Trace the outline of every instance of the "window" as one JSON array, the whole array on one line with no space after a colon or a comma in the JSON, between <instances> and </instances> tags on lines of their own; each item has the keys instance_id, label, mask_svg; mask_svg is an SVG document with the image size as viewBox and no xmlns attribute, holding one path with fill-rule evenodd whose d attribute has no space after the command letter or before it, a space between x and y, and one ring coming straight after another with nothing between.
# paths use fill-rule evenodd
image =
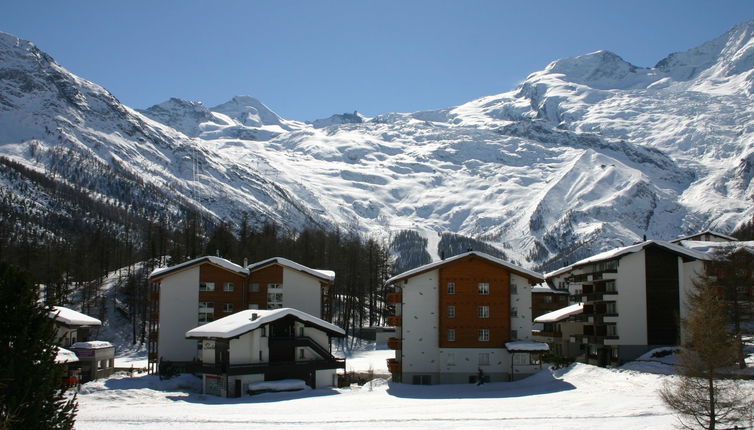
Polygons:
<instances>
[{"instance_id":1,"label":"window","mask_svg":"<svg viewBox=\"0 0 754 430\"><path fill-rule=\"evenodd\" d=\"M510 286L510 293L515 295L516 293L517 295L517 285L513 283L511 283Z\"/></svg>"},{"instance_id":2,"label":"window","mask_svg":"<svg viewBox=\"0 0 754 430\"><path fill-rule=\"evenodd\" d=\"M259 354L259 361L263 361L263 353L260 349L258 356Z\"/></svg>"},{"instance_id":3,"label":"window","mask_svg":"<svg viewBox=\"0 0 754 430\"><path fill-rule=\"evenodd\" d=\"M198 322L203 323L207 322L211 322L214 318L213 319L214 313L214 302L198 302Z\"/></svg>"},{"instance_id":4,"label":"window","mask_svg":"<svg viewBox=\"0 0 754 430\"><path fill-rule=\"evenodd\" d=\"M607 324L606 327L606 336L611 337L616 337L618 336L617 332L617 328L616 324Z\"/></svg>"},{"instance_id":5,"label":"window","mask_svg":"<svg viewBox=\"0 0 754 430\"><path fill-rule=\"evenodd\" d=\"M452 295L456 293L455 284L454 282L448 282L447 285L447 294Z\"/></svg>"},{"instance_id":6,"label":"window","mask_svg":"<svg viewBox=\"0 0 754 430\"><path fill-rule=\"evenodd\" d=\"M481 318L489 318L489 306L479 306L478 309L478 317Z\"/></svg>"},{"instance_id":7,"label":"window","mask_svg":"<svg viewBox=\"0 0 754 430\"><path fill-rule=\"evenodd\" d=\"M262 326L261 329L261 337L266 337L266 326ZM261 352L260 353L261 355Z\"/></svg>"},{"instance_id":8,"label":"window","mask_svg":"<svg viewBox=\"0 0 754 430\"><path fill-rule=\"evenodd\" d=\"M300 337L304 337L305 335L305 328L304 326L300 326L299 329L299 335Z\"/></svg>"},{"instance_id":9,"label":"window","mask_svg":"<svg viewBox=\"0 0 754 430\"><path fill-rule=\"evenodd\" d=\"M233 311L233 305L228 303L225 303L223 306L223 311L226 313L232 313Z\"/></svg>"},{"instance_id":10,"label":"window","mask_svg":"<svg viewBox=\"0 0 754 430\"><path fill-rule=\"evenodd\" d=\"M481 295L489 295L489 283L485 283L479 283L478 286L478 293Z\"/></svg>"},{"instance_id":11,"label":"window","mask_svg":"<svg viewBox=\"0 0 754 430\"><path fill-rule=\"evenodd\" d=\"M455 318L456 314L455 310L456 312L455 306L451 305L450 304L447 308L448 313L447 311L448 318Z\"/></svg>"},{"instance_id":12,"label":"window","mask_svg":"<svg viewBox=\"0 0 754 430\"><path fill-rule=\"evenodd\" d=\"M199 289L199 291L215 291L215 283L213 282L200 282Z\"/></svg>"},{"instance_id":13,"label":"window","mask_svg":"<svg viewBox=\"0 0 754 430\"><path fill-rule=\"evenodd\" d=\"M490 358L489 353L479 353L478 358L478 365L481 366L486 366L490 364Z\"/></svg>"},{"instance_id":14,"label":"window","mask_svg":"<svg viewBox=\"0 0 754 430\"><path fill-rule=\"evenodd\" d=\"M447 336L447 340L451 342L455 341L456 337L455 329L448 329Z\"/></svg>"},{"instance_id":15,"label":"window","mask_svg":"<svg viewBox=\"0 0 754 430\"><path fill-rule=\"evenodd\" d=\"M268 298L268 309L277 309L283 307L283 288L281 284L268 284L267 296Z\"/></svg>"},{"instance_id":16,"label":"window","mask_svg":"<svg viewBox=\"0 0 754 430\"><path fill-rule=\"evenodd\" d=\"M607 280L605 284L605 291L609 293L614 293L617 291L616 288L615 280Z\"/></svg>"},{"instance_id":17,"label":"window","mask_svg":"<svg viewBox=\"0 0 754 430\"><path fill-rule=\"evenodd\" d=\"M259 309L259 305L257 304L249 304L248 307L249 310L257 310Z\"/></svg>"},{"instance_id":18,"label":"window","mask_svg":"<svg viewBox=\"0 0 754 430\"><path fill-rule=\"evenodd\" d=\"M511 317L516 317L518 316L517 307L511 307L510 313L511 315Z\"/></svg>"},{"instance_id":19,"label":"window","mask_svg":"<svg viewBox=\"0 0 754 430\"><path fill-rule=\"evenodd\" d=\"M431 375L414 375L412 381L413 385L430 385L431 383Z\"/></svg>"},{"instance_id":20,"label":"window","mask_svg":"<svg viewBox=\"0 0 754 430\"><path fill-rule=\"evenodd\" d=\"M553 297L549 295L545 295L543 300L544 302L544 303L548 304L553 302Z\"/></svg>"},{"instance_id":21,"label":"window","mask_svg":"<svg viewBox=\"0 0 754 430\"><path fill-rule=\"evenodd\" d=\"M228 292L233 292L234 290L234 283L232 282L225 282L223 285L223 291Z\"/></svg>"},{"instance_id":22,"label":"window","mask_svg":"<svg viewBox=\"0 0 754 430\"><path fill-rule=\"evenodd\" d=\"M260 290L260 285L257 283L251 283L249 286L249 292L259 292Z\"/></svg>"},{"instance_id":23,"label":"window","mask_svg":"<svg viewBox=\"0 0 754 430\"><path fill-rule=\"evenodd\" d=\"M449 352L446 356L446 362L447 366L455 366L455 356L453 352Z\"/></svg>"},{"instance_id":24,"label":"window","mask_svg":"<svg viewBox=\"0 0 754 430\"><path fill-rule=\"evenodd\" d=\"M517 340L518 338L517 330L511 330L511 340Z\"/></svg>"},{"instance_id":25,"label":"window","mask_svg":"<svg viewBox=\"0 0 754 430\"><path fill-rule=\"evenodd\" d=\"M490 340L489 337L489 329L479 329L478 334L478 340L484 342L486 342Z\"/></svg>"},{"instance_id":26,"label":"window","mask_svg":"<svg viewBox=\"0 0 754 430\"><path fill-rule=\"evenodd\" d=\"M305 357L305 349L303 348L298 348L298 358L300 359L304 359Z\"/></svg>"},{"instance_id":27,"label":"window","mask_svg":"<svg viewBox=\"0 0 754 430\"><path fill-rule=\"evenodd\" d=\"M605 313L609 315L613 315L617 314L617 311L616 302L606 302L606 309Z\"/></svg>"}]
</instances>

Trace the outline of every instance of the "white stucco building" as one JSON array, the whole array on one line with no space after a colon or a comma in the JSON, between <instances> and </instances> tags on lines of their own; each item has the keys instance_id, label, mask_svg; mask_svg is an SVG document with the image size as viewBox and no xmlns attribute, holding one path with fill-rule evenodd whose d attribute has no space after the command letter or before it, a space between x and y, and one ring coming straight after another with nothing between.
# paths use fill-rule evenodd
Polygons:
<instances>
[{"instance_id":1,"label":"white stucco building","mask_svg":"<svg viewBox=\"0 0 754 430\"><path fill-rule=\"evenodd\" d=\"M344 330L319 318L294 309L282 308L273 310L248 310L239 312L189 330L185 335L189 339L201 341L203 345L199 371L202 375L204 393L237 398L247 391L250 384L285 379L302 379L312 388L336 386L336 369L345 368L345 361L334 357L331 353L331 337L345 337Z\"/></svg>"},{"instance_id":2,"label":"white stucco building","mask_svg":"<svg viewBox=\"0 0 754 430\"><path fill-rule=\"evenodd\" d=\"M386 298L395 308L395 315L388 319L388 323L397 327L396 336L388 341L388 346L396 350L396 357L387 362L394 380L416 384L460 383L476 382L480 376L485 380L506 381L534 373L540 368L539 355L548 347L544 344L531 342L531 286L544 280L541 275L480 252L468 252L463 254L408 271L388 280L395 290Z\"/></svg>"}]
</instances>

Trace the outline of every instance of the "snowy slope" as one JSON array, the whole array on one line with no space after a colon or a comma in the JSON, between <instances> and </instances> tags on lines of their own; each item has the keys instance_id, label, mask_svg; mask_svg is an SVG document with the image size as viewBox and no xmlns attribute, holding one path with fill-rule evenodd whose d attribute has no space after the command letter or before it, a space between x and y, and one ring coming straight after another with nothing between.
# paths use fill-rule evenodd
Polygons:
<instances>
[{"instance_id":1,"label":"snowy slope","mask_svg":"<svg viewBox=\"0 0 754 430\"><path fill-rule=\"evenodd\" d=\"M5 77L0 95L0 153L41 169L51 168L28 151L30 140L48 152L63 145L103 164L123 166L148 183L170 188L175 199L200 207L217 217L235 220L245 210L296 228L307 223L328 223L383 236L405 228L428 232L454 232L487 240L523 264L533 265L558 255L573 261L607 248L631 243L643 237L666 239L705 228L727 232L754 215L751 202L754 195L754 22L748 22L695 49L670 55L651 68L638 67L605 50L553 62L543 70L531 74L513 91L478 99L456 107L432 111L384 114L373 118L339 115L309 124L283 119L255 98L240 96L210 109L200 103L173 99L138 113L121 105L105 90L65 71L33 46L6 34L0 40L0 71Z\"/></svg>"}]
</instances>

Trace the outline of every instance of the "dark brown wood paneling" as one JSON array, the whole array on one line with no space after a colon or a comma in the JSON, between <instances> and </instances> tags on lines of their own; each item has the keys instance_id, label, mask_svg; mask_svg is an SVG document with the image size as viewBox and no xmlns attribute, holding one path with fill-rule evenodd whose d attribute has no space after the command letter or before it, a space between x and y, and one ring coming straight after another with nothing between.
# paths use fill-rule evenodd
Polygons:
<instances>
[{"instance_id":1,"label":"dark brown wood paneling","mask_svg":"<svg viewBox=\"0 0 754 430\"><path fill-rule=\"evenodd\" d=\"M679 327L680 315L678 257L662 248L654 246L646 246L645 251L646 282L647 335L648 345L677 345L679 341Z\"/></svg>"},{"instance_id":2,"label":"dark brown wood paneling","mask_svg":"<svg viewBox=\"0 0 754 430\"><path fill-rule=\"evenodd\" d=\"M250 276L249 284L258 283L260 288L258 293L249 293L248 298L248 304L258 304L260 309L267 309L267 284L283 284L283 267L279 265L275 264L253 271Z\"/></svg>"},{"instance_id":3,"label":"dark brown wood paneling","mask_svg":"<svg viewBox=\"0 0 754 430\"><path fill-rule=\"evenodd\" d=\"M461 348L482 347L499 348L510 339L510 273L502 267L479 257L472 255L466 258L451 262L439 269L440 273L439 280L439 347L456 347ZM490 340L485 342L478 340L479 329L490 329ZM489 306L489 318L478 318L478 306ZM489 295L479 295L478 284L483 282L489 283ZM455 294L447 294L447 282L455 282ZM455 306L456 318L448 318L447 306ZM456 341L447 340L448 329L455 329Z\"/></svg>"},{"instance_id":4,"label":"dark brown wood paneling","mask_svg":"<svg viewBox=\"0 0 754 430\"><path fill-rule=\"evenodd\" d=\"M199 302L210 302L214 303L214 319L218 319L230 314L223 311L223 304L233 304L233 313L246 309L246 295L247 285L245 276L211 264L202 264L200 267L200 272L199 276L200 282L215 282L215 291L199 291ZM234 282L234 291L230 292L225 292L222 285L226 282Z\"/></svg>"}]
</instances>

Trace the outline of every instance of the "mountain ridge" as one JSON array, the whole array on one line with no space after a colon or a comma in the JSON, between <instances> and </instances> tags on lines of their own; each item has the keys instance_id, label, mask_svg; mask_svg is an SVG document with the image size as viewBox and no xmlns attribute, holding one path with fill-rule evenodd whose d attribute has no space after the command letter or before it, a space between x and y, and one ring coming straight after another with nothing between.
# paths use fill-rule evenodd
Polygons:
<instances>
[{"instance_id":1,"label":"mountain ridge","mask_svg":"<svg viewBox=\"0 0 754 430\"><path fill-rule=\"evenodd\" d=\"M62 146L87 159L128 172L165 191L166 210L177 213L180 205L193 207L218 220L238 221L244 212L296 229L307 225L336 226L386 237L402 229L457 233L486 240L529 265L543 264L563 253L576 257L631 242L645 236L665 239L711 227L728 232L753 216L754 120L751 89L754 21L750 21L699 47L670 55L652 68L639 68L606 50L551 62L545 69L531 74L515 89L445 109L408 113L388 113L368 119L356 114L335 115L314 125L283 119L254 97L239 96L212 108L175 98L140 111L123 106L107 90L69 73L31 43L0 33L0 146L0 155L42 171L53 172L52 161L42 155ZM115 195L91 176L84 188L105 196ZM13 192L16 188L0 180L0 186Z\"/></svg>"}]
</instances>

